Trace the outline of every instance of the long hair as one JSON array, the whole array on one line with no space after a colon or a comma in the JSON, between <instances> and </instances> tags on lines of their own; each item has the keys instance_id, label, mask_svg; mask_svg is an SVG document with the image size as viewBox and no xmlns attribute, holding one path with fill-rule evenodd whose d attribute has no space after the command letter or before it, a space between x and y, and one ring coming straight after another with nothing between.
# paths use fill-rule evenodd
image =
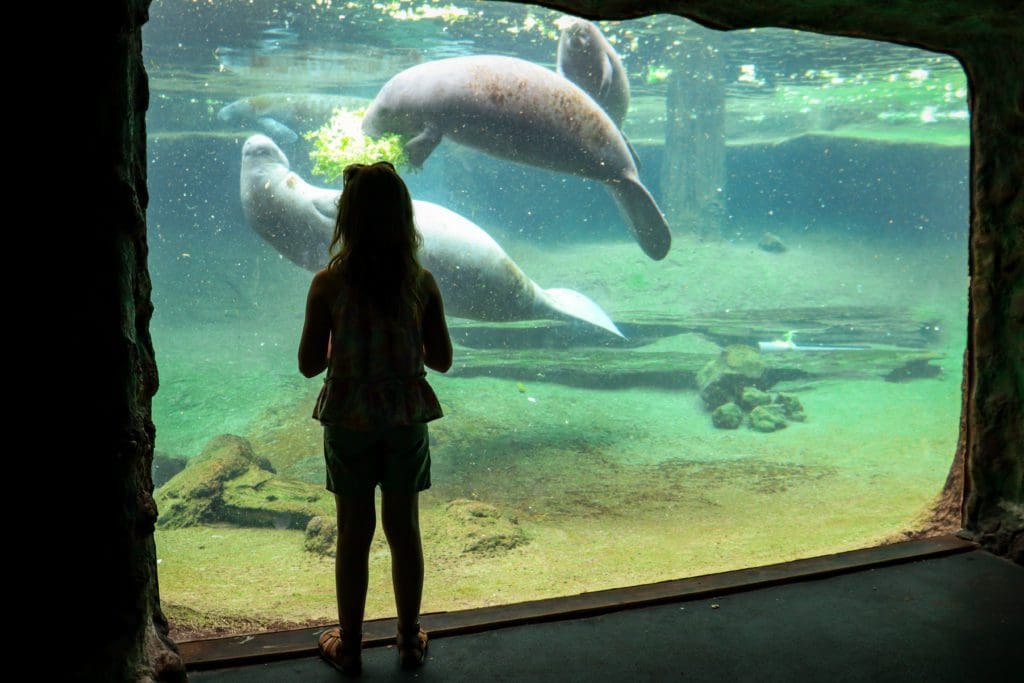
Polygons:
<instances>
[{"instance_id":1,"label":"long hair","mask_svg":"<svg viewBox=\"0 0 1024 683\"><path fill-rule=\"evenodd\" d=\"M419 309L419 296L416 284L421 269L417 255L421 240L414 226L412 200L405 184L390 163L383 161L369 165L354 164L345 168L343 175L344 184L332 241L328 250L332 255L328 268L339 273L353 294L390 314Z\"/></svg>"}]
</instances>

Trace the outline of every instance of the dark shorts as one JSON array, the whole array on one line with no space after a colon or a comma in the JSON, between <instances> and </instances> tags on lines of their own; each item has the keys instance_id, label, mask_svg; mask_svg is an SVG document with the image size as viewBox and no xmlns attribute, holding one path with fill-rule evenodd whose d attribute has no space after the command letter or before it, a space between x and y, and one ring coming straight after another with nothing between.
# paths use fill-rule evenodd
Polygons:
<instances>
[{"instance_id":1,"label":"dark shorts","mask_svg":"<svg viewBox=\"0 0 1024 683\"><path fill-rule=\"evenodd\" d=\"M333 493L349 496L372 495L376 486L389 493L414 493L430 488L430 460L428 430L425 422L411 425L371 431L357 431L335 426L324 426L324 449L326 464L326 488Z\"/></svg>"}]
</instances>

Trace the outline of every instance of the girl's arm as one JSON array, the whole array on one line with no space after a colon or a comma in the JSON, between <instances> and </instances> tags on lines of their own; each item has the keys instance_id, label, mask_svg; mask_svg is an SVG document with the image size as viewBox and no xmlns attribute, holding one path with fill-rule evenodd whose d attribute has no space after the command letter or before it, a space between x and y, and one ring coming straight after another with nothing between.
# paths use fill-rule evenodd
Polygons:
<instances>
[{"instance_id":1,"label":"girl's arm","mask_svg":"<svg viewBox=\"0 0 1024 683\"><path fill-rule=\"evenodd\" d=\"M423 269L423 289L425 302L422 326L424 349L424 362L427 367L440 372L446 372L452 365L452 346L445 318L443 302L435 280L430 272Z\"/></svg>"},{"instance_id":2,"label":"girl's arm","mask_svg":"<svg viewBox=\"0 0 1024 683\"><path fill-rule=\"evenodd\" d=\"M314 377L324 370L328 363L330 338L332 325L329 302L327 297L325 271L320 271L314 276L308 293L304 325L298 351L298 359L299 371L306 377Z\"/></svg>"}]
</instances>

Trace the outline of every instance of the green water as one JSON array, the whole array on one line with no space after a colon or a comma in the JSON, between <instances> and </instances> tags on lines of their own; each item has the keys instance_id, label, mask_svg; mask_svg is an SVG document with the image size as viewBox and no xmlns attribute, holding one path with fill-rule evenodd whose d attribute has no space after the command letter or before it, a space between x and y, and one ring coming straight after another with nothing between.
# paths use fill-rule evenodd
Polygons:
<instances>
[{"instance_id":1,"label":"green water","mask_svg":"<svg viewBox=\"0 0 1024 683\"><path fill-rule=\"evenodd\" d=\"M641 156L640 178L662 204L666 82L688 45L709 45L724 56L726 214L717 237L705 240L676 225L669 256L655 263L641 253L603 189L593 182L523 168L444 142L419 172L405 174L415 198L440 203L479 223L541 287L571 287L594 300L625 333L623 340L582 323L547 320L495 323L449 318L456 358L448 375L429 374L447 416L431 425L433 487L420 498L427 568L424 612L521 601L771 563L894 541L922 527L929 505L941 489L957 445L967 304L967 128L964 76L952 59L907 48L774 30L720 34L665 16L599 25L614 43L630 76L633 102L623 127ZM456 54L507 54L554 66L557 12L498 3L326 3L318 5L155 2L145 40L151 81L149 242L156 309L152 327L161 383L153 405L158 454L190 462L219 434L242 436L265 465L219 481L232 521L210 512L200 525L165 526L157 531L162 601L180 636L333 621L333 561L302 549L307 515L330 514L333 503L323 489L322 431L309 416L320 382L300 377L295 360L310 272L291 264L249 229L237 198L240 146L256 127L218 121L219 108L240 97L280 91L330 93L369 100L389 77L414 64ZM798 396L807 417L775 432L716 429L698 391L697 372L731 344L779 341L791 330L798 345L851 343L862 350L765 354L771 391ZM392 612L386 547L378 537L371 555L370 618ZM156 492L165 520L186 491L202 490L194 465ZM302 141L286 150L294 170L316 186ZM775 233L789 249L781 254L757 248L763 232ZM260 496L281 515L244 512ZM898 373L916 357L919 371Z\"/></svg>"}]
</instances>

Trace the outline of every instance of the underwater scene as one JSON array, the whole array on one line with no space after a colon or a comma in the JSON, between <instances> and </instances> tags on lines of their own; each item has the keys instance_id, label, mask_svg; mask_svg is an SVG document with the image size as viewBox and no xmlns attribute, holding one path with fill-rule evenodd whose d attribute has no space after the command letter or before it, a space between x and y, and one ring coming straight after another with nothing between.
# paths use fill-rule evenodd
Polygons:
<instances>
[{"instance_id":1,"label":"underwater scene","mask_svg":"<svg viewBox=\"0 0 1024 683\"><path fill-rule=\"evenodd\" d=\"M153 477L160 515L156 535L161 602L178 639L337 622L334 586L335 503L325 484L322 426L310 417L323 379L306 379L298 372L297 351L311 275L325 264L345 164L390 159L410 187L422 242L420 260L439 280L456 354L448 374L428 373L446 416L430 424L432 487L419 496L425 561L424 614L559 596L751 567L889 543L930 533L928 508L944 486L958 443L967 313L969 121L966 78L956 59L905 46L770 28L720 33L673 15L594 23L535 6L501 2L154 0L142 37L151 93L147 117L149 262L155 309L151 327L161 383L152 405L157 438ZM371 553L367 619L394 615L387 545L379 529Z\"/></svg>"}]
</instances>

